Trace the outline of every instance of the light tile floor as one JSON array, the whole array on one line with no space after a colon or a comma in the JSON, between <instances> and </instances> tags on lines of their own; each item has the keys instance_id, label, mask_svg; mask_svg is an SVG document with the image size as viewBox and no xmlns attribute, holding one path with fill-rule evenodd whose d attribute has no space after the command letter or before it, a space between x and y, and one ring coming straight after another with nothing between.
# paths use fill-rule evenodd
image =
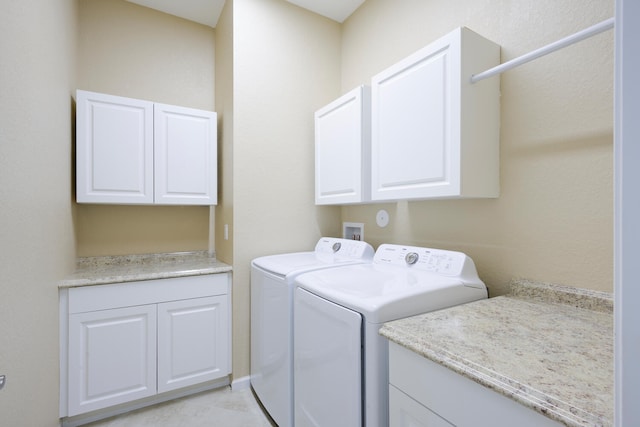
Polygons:
<instances>
[{"instance_id":1,"label":"light tile floor","mask_svg":"<svg viewBox=\"0 0 640 427\"><path fill-rule=\"evenodd\" d=\"M234 390L227 386L223 388L201 393L148 407L125 414L87 424L86 427L244 427L271 427L272 425L260 407L250 389Z\"/></svg>"}]
</instances>

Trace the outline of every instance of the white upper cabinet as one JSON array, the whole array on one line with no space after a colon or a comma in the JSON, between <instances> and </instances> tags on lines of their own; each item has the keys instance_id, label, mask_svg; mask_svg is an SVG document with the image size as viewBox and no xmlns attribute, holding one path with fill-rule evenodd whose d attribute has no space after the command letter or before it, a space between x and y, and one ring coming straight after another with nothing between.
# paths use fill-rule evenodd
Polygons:
<instances>
[{"instance_id":1,"label":"white upper cabinet","mask_svg":"<svg viewBox=\"0 0 640 427\"><path fill-rule=\"evenodd\" d=\"M315 114L315 201L317 205L362 203L370 200L370 88L365 85L352 90L319 110Z\"/></svg>"},{"instance_id":2,"label":"white upper cabinet","mask_svg":"<svg viewBox=\"0 0 640 427\"><path fill-rule=\"evenodd\" d=\"M217 203L217 150L216 113L128 98L77 90L76 198L79 203L145 204L213 205Z\"/></svg>"},{"instance_id":3,"label":"white upper cabinet","mask_svg":"<svg viewBox=\"0 0 640 427\"><path fill-rule=\"evenodd\" d=\"M482 72L500 63L500 47L466 28L459 28L376 75L372 79L372 201L413 199L481 197L499 197L499 128L500 114L498 77L471 84L471 74Z\"/></svg>"}]
</instances>

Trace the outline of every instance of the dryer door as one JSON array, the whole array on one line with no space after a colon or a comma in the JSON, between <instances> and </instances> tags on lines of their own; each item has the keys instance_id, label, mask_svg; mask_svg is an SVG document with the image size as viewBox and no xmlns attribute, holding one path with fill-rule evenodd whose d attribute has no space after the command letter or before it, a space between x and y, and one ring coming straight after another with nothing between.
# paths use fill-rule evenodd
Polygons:
<instances>
[{"instance_id":1,"label":"dryer door","mask_svg":"<svg viewBox=\"0 0 640 427\"><path fill-rule=\"evenodd\" d=\"M300 426L351 426L358 427L362 425L362 370L361 364L362 354L361 339L362 319L360 314L317 296L301 288L296 288L294 303L294 389L295 425Z\"/></svg>"}]
</instances>

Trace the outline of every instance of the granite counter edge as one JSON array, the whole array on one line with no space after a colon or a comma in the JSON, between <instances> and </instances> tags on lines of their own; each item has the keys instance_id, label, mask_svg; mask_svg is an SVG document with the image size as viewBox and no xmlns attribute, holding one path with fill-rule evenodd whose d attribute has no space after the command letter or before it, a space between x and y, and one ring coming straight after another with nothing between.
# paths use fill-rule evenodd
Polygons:
<instances>
[{"instance_id":1,"label":"granite counter edge","mask_svg":"<svg viewBox=\"0 0 640 427\"><path fill-rule=\"evenodd\" d=\"M178 271L151 273L146 273L134 275L111 275L93 278L72 278L64 279L58 283L58 289L108 284L133 282L151 280L185 277L204 275L228 273L232 271L231 266L221 266L217 267L194 270Z\"/></svg>"},{"instance_id":2,"label":"granite counter edge","mask_svg":"<svg viewBox=\"0 0 640 427\"><path fill-rule=\"evenodd\" d=\"M218 261L213 257L202 251L197 252L170 253L80 258L78 259L76 271L58 282L58 288L62 289L67 288L162 279L226 273L232 271L232 266Z\"/></svg>"}]
</instances>

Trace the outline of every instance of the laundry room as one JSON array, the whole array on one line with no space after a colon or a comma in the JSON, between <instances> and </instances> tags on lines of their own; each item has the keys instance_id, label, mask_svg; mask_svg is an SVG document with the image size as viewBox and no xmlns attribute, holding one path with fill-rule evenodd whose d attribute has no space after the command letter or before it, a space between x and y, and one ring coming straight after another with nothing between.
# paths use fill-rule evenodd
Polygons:
<instances>
[{"instance_id":1,"label":"laundry room","mask_svg":"<svg viewBox=\"0 0 640 427\"><path fill-rule=\"evenodd\" d=\"M61 418L103 411L104 407L77 405L71 415L66 397L61 399L61 377L70 373L59 322L66 314L70 325L86 313L114 308L94 304L94 295L75 313L73 289L97 287L76 284L77 260L114 257L132 264L132 256L150 257L159 254L193 254L209 261L181 261L183 268L219 278L214 285L189 284L188 289L169 286L162 297L125 296L157 310L178 300L206 298L214 308L223 305L224 364L205 383L245 390L255 403L252 376L254 298L252 261L267 256L312 251L324 239L358 238L368 246L361 257L372 264L378 248L396 244L429 259L441 259L425 249L443 252L442 259L463 259L450 275L467 279L469 260L487 295L459 300L457 305L482 298L479 314L504 325L506 316L497 316L485 302L501 298L521 301L523 293L568 287L581 298L604 300L603 332L610 331L610 300L614 287L614 32L611 27L580 41L478 82L477 86L495 85L494 99L480 104L487 115L494 100L498 114L482 122L495 130L493 160L486 160L487 151L468 141L461 151L464 162L476 161L475 170L498 180L492 194L466 196L369 198L361 202L318 204L316 197L316 112L361 86L370 87L369 106L381 99L374 86L376 76L464 27L497 47L499 65L615 17L614 0L356 1L348 12L334 18L313 10L313 2L281 0L224 0L216 21L205 23L154 8L152 0L37 0L37 6L9 6L10 12L0 19L0 39L17 41L8 51L7 95L0 105L11 113L6 141L14 141L0 160L7 204L2 210L5 281L1 291L8 308L0 316L0 327L8 342L1 354L0 414L12 425L59 425ZM215 201L166 203L77 202L77 90L215 113ZM437 354L409 332L416 324L388 324L383 330L384 339L411 350L411 356L395 350L388 356L411 359L416 353L433 361ZM590 425L613 425L613 385L604 378L603 415ZM452 318L435 312L422 319L425 333L438 333L425 325L438 321L450 326L469 313L452 312ZM397 388L410 397L423 391L406 390L399 374ZM605 372L612 374L613 364L604 348ZM155 267L153 281L167 278L161 267ZM527 289L517 297L510 296L519 283ZM357 224L358 232L345 233L345 224ZM42 410L30 412L27 396ZM140 279L125 280L143 285L151 276ZM473 121L467 109L460 121ZM546 409L526 407L538 416ZM46 260L33 268L33 257ZM497 360L509 357L496 350ZM125 277L122 269L112 277Z\"/></svg>"}]
</instances>

